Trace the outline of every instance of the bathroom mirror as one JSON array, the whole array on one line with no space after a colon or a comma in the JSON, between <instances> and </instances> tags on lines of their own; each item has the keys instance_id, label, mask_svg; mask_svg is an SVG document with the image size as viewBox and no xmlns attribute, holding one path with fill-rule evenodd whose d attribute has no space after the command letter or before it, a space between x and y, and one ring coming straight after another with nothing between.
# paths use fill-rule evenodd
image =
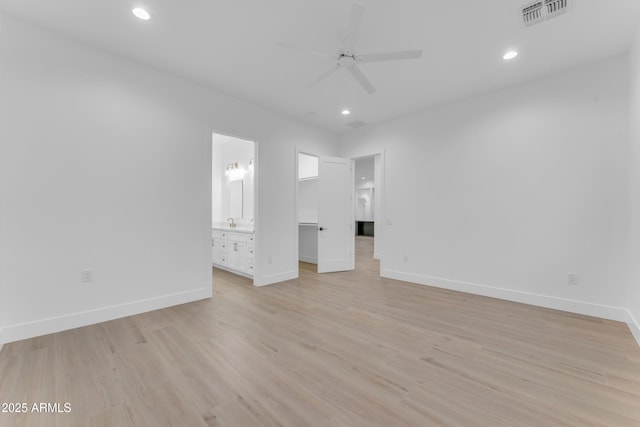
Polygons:
<instances>
[{"instance_id":1,"label":"bathroom mirror","mask_svg":"<svg viewBox=\"0 0 640 427\"><path fill-rule=\"evenodd\" d=\"M244 181L240 180L230 182L230 217L237 219L243 218L243 182Z\"/></svg>"}]
</instances>

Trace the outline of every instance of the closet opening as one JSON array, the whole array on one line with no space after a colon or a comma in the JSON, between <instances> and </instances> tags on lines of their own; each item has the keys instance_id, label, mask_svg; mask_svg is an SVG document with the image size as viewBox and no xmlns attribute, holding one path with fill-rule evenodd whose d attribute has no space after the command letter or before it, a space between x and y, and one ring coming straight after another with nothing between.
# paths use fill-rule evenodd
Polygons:
<instances>
[{"instance_id":1,"label":"closet opening","mask_svg":"<svg viewBox=\"0 0 640 427\"><path fill-rule=\"evenodd\" d=\"M354 270L354 248L352 194L352 164L351 159L311 154L296 150L296 173L295 177L296 191L295 215L296 219L296 234L298 238L298 260L304 263L303 269L310 272L325 273Z\"/></svg>"},{"instance_id":2,"label":"closet opening","mask_svg":"<svg viewBox=\"0 0 640 427\"><path fill-rule=\"evenodd\" d=\"M318 256L318 164L319 160L317 156L303 153L298 153L297 193L298 227L298 248L299 262L305 263L300 267L307 271L317 272Z\"/></svg>"}]
</instances>

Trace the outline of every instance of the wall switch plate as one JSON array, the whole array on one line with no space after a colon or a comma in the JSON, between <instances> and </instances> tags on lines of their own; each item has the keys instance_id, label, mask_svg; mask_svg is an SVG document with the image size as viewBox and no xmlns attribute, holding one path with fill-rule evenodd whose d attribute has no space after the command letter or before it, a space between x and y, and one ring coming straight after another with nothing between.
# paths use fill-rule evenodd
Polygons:
<instances>
[{"instance_id":1,"label":"wall switch plate","mask_svg":"<svg viewBox=\"0 0 640 427\"><path fill-rule=\"evenodd\" d=\"M273 261L271 256L269 256L267 260L268 265L269 264L272 264Z\"/></svg>"},{"instance_id":2,"label":"wall switch plate","mask_svg":"<svg viewBox=\"0 0 640 427\"><path fill-rule=\"evenodd\" d=\"M409 256L408 254L404 254L403 258L403 262L406 263L408 263Z\"/></svg>"},{"instance_id":3,"label":"wall switch plate","mask_svg":"<svg viewBox=\"0 0 640 427\"><path fill-rule=\"evenodd\" d=\"M81 272L81 283L88 283L92 282L92 271L90 270L84 270L82 271Z\"/></svg>"},{"instance_id":4,"label":"wall switch plate","mask_svg":"<svg viewBox=\"0 0 640 427\"><path fill-rule=\"evenodd\" d=\"M573 286L577 286L578 284L578 275L575 273L568 273L568 285Z\"/></svg>"}]
</instances>

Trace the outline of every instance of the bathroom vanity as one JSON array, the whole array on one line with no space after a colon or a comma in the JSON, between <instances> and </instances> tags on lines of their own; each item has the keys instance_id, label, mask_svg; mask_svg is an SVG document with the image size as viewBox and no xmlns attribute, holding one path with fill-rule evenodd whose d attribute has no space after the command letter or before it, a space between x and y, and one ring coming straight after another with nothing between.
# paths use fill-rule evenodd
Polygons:
<instances>
[{"instance_id":1,"label":"bathroom vanity","mask_svg":"<svg viewBox=\"0 0 640 427\"><path fill-rule=\"evenodd\" d=\"M250 278L254 276L255 255L254 210L255 194L254 190L255 154L255 146L253 142L230 136L214 134L212 146L212 261L214 268L224 269L230 272Z\"/></svg>"},{"instance_id":2,"label":"bathroom vanity","mask_svg":"<svg viewBox=\"0 0 640 427\"><path fill-rule=\"evenodd\" d=\"M252 227L245 227L239 226L234 228L227 226L212 227L213 262L213 266L222 269L247 277L252 278L253 276L255 258L254 231Z\"/></svg>"}]
</instances>

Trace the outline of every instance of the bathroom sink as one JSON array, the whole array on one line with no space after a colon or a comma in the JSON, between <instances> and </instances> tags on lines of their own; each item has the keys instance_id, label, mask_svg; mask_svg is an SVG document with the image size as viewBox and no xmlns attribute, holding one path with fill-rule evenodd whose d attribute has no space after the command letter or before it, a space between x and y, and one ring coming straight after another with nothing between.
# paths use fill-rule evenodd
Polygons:
<instances>
[{"instance_id":1,"label":"bathroom sink","mask_svg":"<svg viewBox=\"0 0 640 427\"><path fill-rule=\"evenodd\" d=\"M219 225L215 225L211 228L215 229L229 231L249 232L253 232L253 227L254 226L250 225L239 224L234 227L230 227L229 224L217 224Z\"/></svg>"}]
</instances>

